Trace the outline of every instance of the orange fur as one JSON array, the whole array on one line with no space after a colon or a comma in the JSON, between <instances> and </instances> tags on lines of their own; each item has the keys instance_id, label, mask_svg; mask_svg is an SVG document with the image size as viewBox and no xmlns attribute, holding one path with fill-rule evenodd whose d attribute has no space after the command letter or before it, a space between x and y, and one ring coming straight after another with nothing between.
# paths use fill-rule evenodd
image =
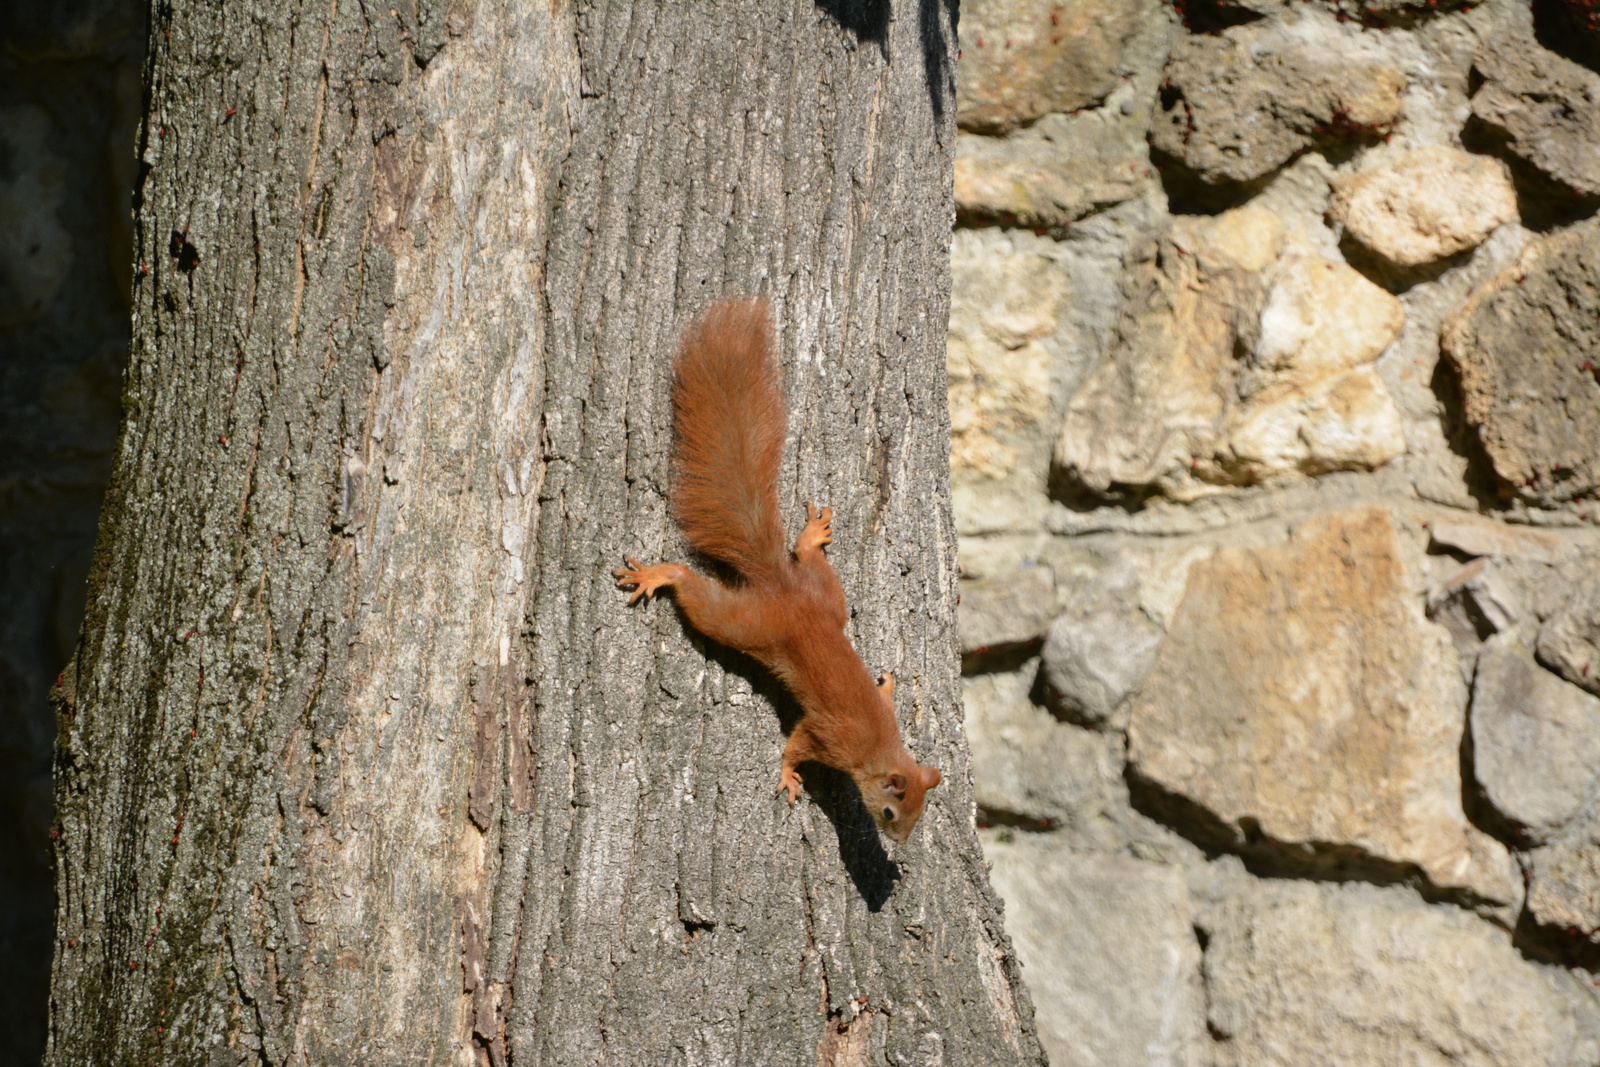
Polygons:
<instances>
[{"instance_id":1,"label":"orange fur","mask_svg":"<svg viewBox=\"0 0 1600 1067\"><path fill-rule=\"evenodd\" d=\"M809 521L791 555L785 548L775 489L786 423L766 301L759 300L719 302L686 337L676 360L672 510L690 545L733 568L743 581L732 585L671 563L642 566L634 560L615 572L620 584L636 588L630 602L670 587L693 627L712 639L748 654L773 671L795 697L804 712L785 748L779 786L793 803L801 787L797 766L810 759L850 773L875 821L893 840L905 841L924 809L926 791L940 783L939 771L917 764L904 747L893 712L893 676L878 685L844 633L848 612L845 596L821 547L831 542L831 510L808 507Z\"/></svg>"}]
</instances>

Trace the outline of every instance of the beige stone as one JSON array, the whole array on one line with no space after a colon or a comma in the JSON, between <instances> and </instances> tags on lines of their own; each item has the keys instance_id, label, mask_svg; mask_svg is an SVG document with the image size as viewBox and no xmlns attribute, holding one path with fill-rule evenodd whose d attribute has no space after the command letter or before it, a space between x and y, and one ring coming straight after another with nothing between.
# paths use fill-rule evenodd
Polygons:
<instances>
[{"instance_id":1,"label":"beige stone","mask_svg":"<svg viewBox=\"0 0 1600 1067\"><path fill-rule=\"evenodd\" d=\"M1131 706L1128 759L1141 776L1209 811L1243 843L1248 825L1279 844L1350 848L1395 865L1414 865L1436 886L1465 890L1507 908L1519 902L1521 885L1506 849L1469 824L1461 808L1459 759L1466 695L1449 634L1423 618L1402 573L1392 520L1386 510L1371 508L1317 515L1295 528L1288 545L1263 549L1226 548L1190 569L1187 593L1151 672Z\"/></svg>"},{"instance_id":2,"label":"beige stone","mask_svg":"<svg viewBox=\"0 0 1600 1067\"><path fill-rule=\"evenodd\" d=\"M1458 551L1470 556L1523 558L1543 562L1551 562L1561 554L1561 541L1552 534L1534 529L1513 527L1504 524L1474 521L1447 521L1432 523L1429 528L1431 542L1435 546Z\"/></svg>"},{"instance_id":3,"label":"beige stone","mask_svg":"<svg viewBox=\"0 0 1600 1067\"><path fill-rule=\"evenodd\" d=\"M1406 318L1400 302L1344 264L1325 260L1269 210L1247 206L1214 218L1178 219L1137 281L1112 350L1069 402L1054 456L1058 474L1092 493L1111 497L1152 487L1180 500L1230 485L1351 469L1375 469L1404 453L1406 446L1399 410L1372 364L1399 333ZM1252 353L1247 364L1235 358L1240 346Z\"/></svg>"},{"instance_id":4,"label":"beige stone","mask_svg":"<svg viewBox=\"0 0 1600 1067\"><path fill-rule=\"evenodd\" d=\"M1253 473L1273 473L1297 470L1310 474L1346 469L1375 469L1405 452L1405 441L1399 413L1375 369L1367 365L1321 381L1309 388L1294 390L1282 398L1247 406L1227 443L1233 464Z\"/></svg>"},{"instance_id":5,"label":"beige stone","mask_svg":"<svg viewBox=\"0 0 1600 1067\"><path fill-rule=\"evenodd\" d=\"M1308 1064L1336 1064L1340 1067L1533 1067L1588 1067L1600 1053L1595 1037L1600 1015L1594 1000L1563 970L1530 962L1513 947L1509 934L1461 910L1427 905L1407 889L1243 879L1225 883L1214 897L1192 884L1197 926L1208 936L1203 968L1213 1064L1217 1067L1301 1067Z\"/></svg>"},{"instance_id":6,"label":"beige stone","mask_svg":"<svg viewBox=\"0 0 1600 1067\"><path fill-rule=\"evenodd\" d=\"M1518 217L1517 200L1506 165L1499 160L1442 146L1431 146L1410 152L1388 163L1359 173L1337 184L1329 216L1364 246L1396 266L1417 266L1430 263L1478 246L1495 228Z\"/></svg>"},{"instance_id":7,"label":"beige stone","mask_svg":"<svg viewBox=\"0 0 1600 1067\"><path fill-rule=\"evenodd\" d=\"M1406 312L1398 299L1344 264L1330 261L1299 244L1280 260L1272 276L1268 298L1261 312L1252 355L1253 366L1283 381L1301 384L1311 383L1374 361L1402 330Z\"/></svg>"},{"instance_id":8,"label":"beige stone","mask_svg":"<svg viewBox=\"0 0 1600 1067\"><path fill-rule=\"evenodd\" d=\"M1017 449L996 437L997 433L1022 430L1037 424L1049 411L1051 358L1042 341L1058 327L1057 311L1067 297L1067 280L1053 261L1035 253L1010 249L997 253L973 240L970 233L958 233L952 247L953 295L946 355L952 435L952 465L959 470L970 470L991 478L1004 477L1015 465Z\"/></svg>"}]
</instances>

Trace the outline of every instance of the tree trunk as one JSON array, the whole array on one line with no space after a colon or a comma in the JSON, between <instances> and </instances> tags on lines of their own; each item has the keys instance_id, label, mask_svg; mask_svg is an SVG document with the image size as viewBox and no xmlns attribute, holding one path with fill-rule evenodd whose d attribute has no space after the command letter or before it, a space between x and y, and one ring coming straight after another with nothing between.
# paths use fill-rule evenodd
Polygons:
<instances>
[{"instance_id":1,"label":"tree trunk","mask_svg":"<svg viewBox=\"0 0 1600 1067\"><path fill-rule=\"evenodd\" d=\"M595 4L575 14L538 3L295 5L267 0L251 6L154 5L136 222L135 308L123 427L78 654L58 690L58 922L48 1063L1040 1063L1029 1007L980 858L960 716L944 377L953 132L953 14L939 3ZM775 793L788 701L760 669L688 632L668 600L630 609L608 573L626 553L685 558L666 512L670 359L682 330L715 298L758 292L772 297L792 414L781 498L794 531L809 499L836 509L831 555L854 609L851 634L871 668L897 672L899 713L911 750L946 774L913 838L891 858L844 776L807 775L808 795L791 810Z\"/></svg>"}]
</instances>

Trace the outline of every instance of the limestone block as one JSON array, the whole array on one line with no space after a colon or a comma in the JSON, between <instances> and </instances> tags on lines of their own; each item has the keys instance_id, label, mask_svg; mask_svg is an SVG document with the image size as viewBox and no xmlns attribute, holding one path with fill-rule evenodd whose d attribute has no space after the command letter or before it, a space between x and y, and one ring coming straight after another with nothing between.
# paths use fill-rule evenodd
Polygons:
<instances>
[{"instance_id":1,"label":"limestone block","mask_svg":"<svg viewBox=\"0 0 1600 1067\"><path fill-rule=\"evenodd\" d=\"M996 134L1030 122L1048 113L1072 111L1098 102L1117 85L1117 70L1123 53L1138 27L1142 7L1134 0L976 0L961 7L959 29L962 56L958 69L957 123L963 129Z\"/></svg>"},{"instance_id":2,"label":"limestone block","mask_svg":"<svg viewBox=\"0 0 1600 1067\"><path fill-rule=\"evenodd\" d=\"M1353 849L1386 863L1417 866L1431 882L1509 907L1520 901L1521 882L1505 848L1468 823L1461 806L1459 751L1466 696L1448 633L1423 619L1403 577L1392 518L1383 509L1371 508L1315 515L1298 526L1285 546L1259 549L1225 548L1190 568L1187 592L1151 670L1130 708L1128 763L1143 777L1208 812L1241 843L1256 832L1279 844Z\"/></svg>"},{"instance_id":3,"label":"limestone block","mask_svg":"<svg viewBox=\"0 0 1600 1067\"><path fill-rule=\"evenodd\" d=\"M954 167L954 192L958 210L966 217L1025 227L1059 229L1089 214L1133 198L1153 185L1155 176L1148 160L1144 123L1119 114L1109 119L1095 113L1076 116L1048 116L1031 127L999 138L959 132Z\"/></svg>"},{"instance_id":4,"label":"limestone block","mask_svg":"<svg viewBox=\"0 0 1600 1067\"><path fill-rule=\"evenodd\" d=\"M1488 128L1510 153L1553 182L1580 197L1600 197L1600 75L1545 49L1526 32L1504 30L1486 36L1474 60L1474 74L1484 80L1470 101L1474 118Z\"/></svg>"},{"instance_id":5,"label":"limestone block","mask_svg":"<svg viewBox=\"0 0 1600 1067\"><path fill-rule=\"evenodd\" d=\"M958 609L958 628L962 653L974 652L997 646L1021 643L1042 638L1057 612L1054 579L1049 567L1031 566L960 584L961 599Z\"/></svg>"},{"instance_id":6,"label":"limestone block","mask_svg":"<svg viewBox=\"0 0 1600 1067\"><path fill-rule=\"evenodd\" d=\"M1151 128L1151 146L1178 161L1207 184L1255 182L1273 172L1320 140L1380 135L1401 115L1405 76L1380 58L1321 42L1313 44L1270 23L1251 23L1212 34L1191 34L1173 50L1166 69L1161 96L1162 112Z\"/></svg>"},{"instance_id":7,"label":"limestone block","mask_svg":"<svg viewBox=\"0 0 1600 1067\"><path fill-rule=\"evenodd\" d=\"M1213 1060L1220 1067L1295 1067L1312 1062L1357 1067L1409 1064L1460 1067L1575 1067L1595 1062L1600 1012L1567 973L1524 960L1504 932L1460 910L1427 905L1405 889L1242 878L1214 901L1196 898L1197 924L1207 936L1203 967Z\"/></svg>"},{"instance_id":8,"label":"limestone block","mask_svg":"<svg viewBox=\"0 0 1600 1067\"><path fill-rule=\"evenodd\" d=\"M1270 288L1253 342L1252 367L1302 385L1373 362L1402 330L1406 312L1398 299L1344 264L1327 260L1297 243L1281 258L1270 278Z\"/></svg>"},{"instance_id":9,"label":"limestone block","mask_svg":"<svg viewBox=\"0 0 1600 1067\"><path fill-rule=\"evenodd\" d=\"M1178 220L1161 240L1152 258L1131 268L1127 300L1112 349L1071 398L1055 451L1056 470L1067 482L1097 495L1116 496L1130 488L1172 483L1172 473L1186 470L1195 454L1209 450L1216 437L1232 390L1236 318L1259 308L1264 289L1257 273L1235 259L1231 250L1247 241L1231 239L1234 229L1273 236L1268 249L1281 248L1281 224L1269 213L1246 207L1214 220Z\"/></svg>"},{"instance_id":10,"label":"limestone block","mask_svg":"<svg viewBox=\"0 0 1600 1067\"><path fill-rule=\"evenodd\" d=\"M1490 803L1506 818L1524 827L1533 841L1546 841L1582 809L1600 778L1600 698L1567 683L1539 667L1528 654L1501 637L1485 645L1478 657L1471 712L1475 775Z\"/></svg>"},{"instance_id":11,"label":"limestone block","mask_svg":"<svg viewBox=\"0 0 1600 1067\"><path fill-rule=\"evenodd\" d=\"M1118 829L1128 804L1121 776L1120 745L1101 735L1058 721L1028 698L1034 671L1031 663L1021 671L964 677L965 732L971 749L977 804L991 813L1004 813L1033 823L1058 827L1080 845L1117 848L1126 840Z\"/></svg>"},{"instance_id":12,"label":"limestone block","mask_svg":"<svg viewBox=\"0 0 1600 1067\"><path fill-rule=\"evenodd\" d=\"M1417 150L1337 183L1329 215L1363 246L1391 264L1404 267L1422 266L1477 246L1498 226L1517 218L1517 198L1504 162L1439 145Z\"/></svg>"},{"instance_id":13,"label":"limestone block","mask_svg":"<svg viewBox=\"0 0 1600 1067\"><path fill-rule=\"evenodd\" d=\"M1070 719L1096 728L1107 723L1118 706L1149 672L1161 639L1161 631L1139 611L1108 607L1086 615L1068 614L1057 619L1051 626L1042 651L1042 676L1052 707Z\"/></svg>"},{"instance_id":14,"label":"limestone block","mask_svg":"<svg viewBox=\"0 0 1600 1067\"><path fill-rule=\"evenodd\" d=\"M1546 846L1532 850L1529 856L1530 880L1528 891L1528 910L1537 922L1581 935L1593 943L1600 944L1600 804L1595 804L1560 837Z\"/></svg>"},{"instance_id":15,"label":"limestone block","mask_svg":"<svg viewBox=\"0 0 1600 1067\"><path fill-rule=\"evenodd\" d=\"M1051 835L1027 836L1010 843L985 842L992 882L1007 903L1006 928L1022 962L1035 1009L1040 1040L1055 1067L1199 1067L1208 1062L1199 974L1200 950L1193 933L1187 889L1178 870L1121 856L1077 854L1052 846Z\"/></svg>"},{"instance_id":16,"label":"limestone block","mask_svg":"<svg viewBox=\"0 0 1600 1067\"><path fill-rule=\"evenodd\" d=\"M952 302L946 355L952 435L952 468L958 472L973 472L989 478L1004 478L1017 463L1017 448L1000 437L1037 426L1049 411L1052 356L1043 341L1057 329L1059 311L1068 297L1067 281L1056 263L1036 253L1010 247L992 248L967 231L959 231L952 243Z\"/></svg>"},{"instance_id":17,"label":"limestone block","mask_svg":"<svg viewBox=\"0 0 1600 1067\"><path fill-rule=\"evenodd\" d=\"M1250 206L1214 218L1176 221L1150 263L1136 274L1116 341L1106 361L1087 377L1069 404L1053 458L1063 483L1102 496L1137 495L1154 490L1182 500L1226 486L1350 469L1375 469L1404 453L1406 445L1399 412L1372 362L1396 338L1406 319L1400 301L1345 265L1321 258L1301 238L1287 239L1275 214ZM1247 362L1235 358L1242 347L1250 353Z\"/></svg>"},{"instance_id":18,"label":"limestone block","mask_svg":"<svg viewBox=\"0 0 1600 1067\"><path fill-rule=\"evenodd\" d=\"M1535 505L1550 506L1600 489L1600 322L1600 219L1592 219L1528 244L1517 263L1480 288L1443 326L1440 345L1459 373L1467 420L1480 438L1497 476L1512 493Z\"/></svg>"},{"instance_id":19,"label":"limestone block","mask_svg":"<svg viewBox=\"0 0 1600 1067\"><path fill-rule=\"evenodd\" d=\"M1580 584L1560 609L1545 622L1538 635L1537 654L1539 660L1570 682L1596 694L1600 694L1600 574L1594 574Z\"/></svg>"},{"instance_id":20,"label":"limestone block","mask_svg":"<svg viewBox=\"0 0 1600 1067\"><path fill-rule=\"evenodd\" d=\"M1398 410L1375 369L1368 365L1324 380L1306 389L1298 389L1240 410L1237 428L1230 434L1226 447L1231 466L1244 469L1252 480L1268 474L1295 471L1313 474L1336 470L1376 469L1405 452L1405 440Z\"/></svg>"}]
</instances>

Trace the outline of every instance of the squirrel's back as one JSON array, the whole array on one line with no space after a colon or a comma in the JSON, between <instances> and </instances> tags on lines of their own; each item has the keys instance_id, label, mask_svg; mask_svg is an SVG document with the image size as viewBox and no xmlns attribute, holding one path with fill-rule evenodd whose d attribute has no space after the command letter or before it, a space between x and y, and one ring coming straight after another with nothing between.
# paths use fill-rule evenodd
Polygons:
<instances>
[{"instance_id":1,"label":"squirrel's back","mask_svg":"<svg viewBox=\"0 0 1600 1067\"><path fill-rule=\"evenodd\" d=\"M748 580L758 584L777 582L788 559L777 499L777 480L786 428L785 410L766 299L719 301L685 337L675 363L672 511L692 547L733 567Z\"/></svg>"}]
</instances>

